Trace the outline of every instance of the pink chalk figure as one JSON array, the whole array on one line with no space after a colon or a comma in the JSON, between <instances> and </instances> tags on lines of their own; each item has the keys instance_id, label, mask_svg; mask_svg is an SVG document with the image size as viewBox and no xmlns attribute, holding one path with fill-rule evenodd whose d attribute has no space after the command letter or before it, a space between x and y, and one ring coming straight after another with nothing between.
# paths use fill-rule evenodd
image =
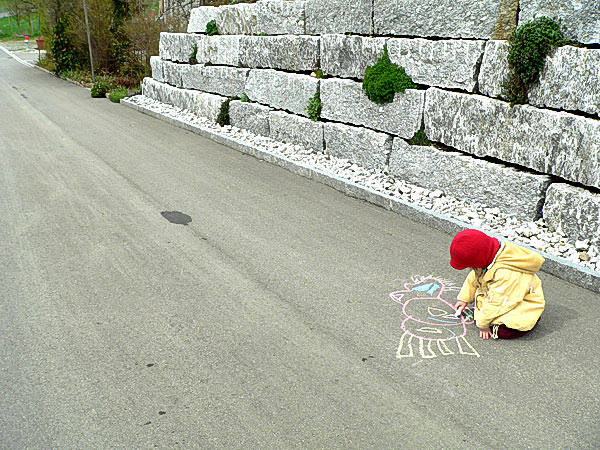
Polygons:
<instances>
[{"instance_id":1,"label":"pink chalk figure","mask_svg":"<svg viewBox=\"0 0 600 450\"><path fill-rule=\"evenodd\" d=\"M461 315L457 317L453 305L442 297L447 291L456 290L450 282L432 276L428 276L404 284L404 289L390 293L390 298L402 306L402 312L405 317L401 325L403 332L397 352L397 358L414 357L416 352L423 358L435 358L437 350L442 355L451 355L456 353L480 357L478 353L466 340L466 325L474 323L472 308L467 307L463 310Z\"/></svg>"}]
</instances>

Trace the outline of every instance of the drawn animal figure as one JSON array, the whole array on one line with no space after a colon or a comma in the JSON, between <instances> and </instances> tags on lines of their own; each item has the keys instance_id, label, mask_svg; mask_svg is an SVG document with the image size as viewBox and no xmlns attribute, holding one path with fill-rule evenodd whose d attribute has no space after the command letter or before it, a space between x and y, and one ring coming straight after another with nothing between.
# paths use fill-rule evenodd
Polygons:
<instances>
[{"instance_id":1,"label":"drawn animal figure","mask_svg":"<svg viewBox=\"0 0 600 450\"><path fill-rule=\"evenodd\" d=\"M402 312L405 317L401 325L403 332L397 352L397 358L414 357L417 353L423 358L433 358L437 356L436 351L443 355L462 354L467 355L480 356L476 350L466 340L466 325L474 323L472 308L467 307L459 317L455 316L455 310L452 304L442 297L448 291L457 291L453 283L433 276L428 276L414 279L404 284L404 289L390 293L390 298L402 306Z\"/></svg>"}]
</instances>

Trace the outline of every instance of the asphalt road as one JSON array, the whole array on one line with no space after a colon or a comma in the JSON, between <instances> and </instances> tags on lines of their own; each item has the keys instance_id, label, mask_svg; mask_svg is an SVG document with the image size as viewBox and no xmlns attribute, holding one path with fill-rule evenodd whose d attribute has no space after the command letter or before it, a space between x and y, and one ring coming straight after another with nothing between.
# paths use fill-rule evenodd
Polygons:
<instances>
[{"instance_id":1,"label":"asphalt road","mask_svg":"<svg viewBox=\"0 0 600 450\"><path fill-rule=\"evenodd\" d=\"M542 273L548 306L536 331L518 341L482 341L471 324L465 339L427 346L427 341L405 342L401 353L414 356L397 358L404 317L402 307L388 296L414 277L433 275L459 286L467 273L454 271L448 264L449 236L124 107L90 97L89 91L17 62L0 52L0 434L2 449L45 448L410 448L596 448L600 445L599 296ZM176 210L192 218L187 226L170 222L160 213ZM452 302L456 293L445 291L443 297ZM399 300L425 295L421 290ZM444 303L432 300L431 306L443 309Z\"/></svg>"}]
</instances>

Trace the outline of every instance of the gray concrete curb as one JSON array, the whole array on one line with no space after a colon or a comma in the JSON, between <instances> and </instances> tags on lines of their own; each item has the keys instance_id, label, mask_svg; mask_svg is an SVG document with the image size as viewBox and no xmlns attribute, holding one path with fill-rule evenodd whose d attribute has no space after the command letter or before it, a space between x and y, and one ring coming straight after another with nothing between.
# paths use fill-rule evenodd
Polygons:
<instances>
[{"instance_id":1,"label":"gray concrete curb","mask_svg":"<svg viewBox=\"0 0 600 450\"><path fill-rule=\"evenodd\" d=\"M202 136L228 147L281 167L291 172L324 184L350 196L376 205L448 234L453 235L461 230L475 227L471 225L378 192L371 189L273 153L260 149L242 141L232 138L223 136L206 129L186 123L181 120L170 118L139 105L134 104L127 99L122 99L121 104L143 113ZM600 273L579 266L568 261L519 243L523 247L529 248L541 254L546 260L542 267L542 271L566 281L594 292L600 293ZM506 239L498 234L485 232L500 239Z\"/></svg>"}]
</instances>

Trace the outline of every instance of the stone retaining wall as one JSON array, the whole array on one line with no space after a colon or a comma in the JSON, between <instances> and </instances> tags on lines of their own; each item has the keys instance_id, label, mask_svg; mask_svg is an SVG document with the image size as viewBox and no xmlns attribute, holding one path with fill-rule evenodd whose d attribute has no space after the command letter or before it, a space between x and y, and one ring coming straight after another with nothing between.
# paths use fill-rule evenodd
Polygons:
<instances>
[{"instance_id":1,"label":"stone retaining wall","mask_svg":"<svg viewBox=\"0 0 600 450\"><path fill-rule=\"evenodd\" d=\"M496 207L522 219L535 220L543 215L550 227L561 230L572 237L600 243L600 55L600 3L596 0L558 0L550 3L539 0L421 0L263 0L256 3L192 9L187 33L161 33L159 56L151 59L153 80L144 81L144 94L214 119L225 99L247 96L250 102L230 102L231 124L263 136L343 157L366 167L388 170L395 176L426 188L443 190L446 194ZM502 84L508 74L506 39L515 28L535 15L561 18L565 34L585 45L561 47L548 57L538 85L529 91L530 105L511 106L502 95ZM385 45L391 61L401 66L419 87L397 95L391 104L378 105L367 99L361 87L365 71L382 53ZM308 119L307 104L317 94L323 107L317 123ZM421 129L435 146L413 146L408 141ZM204 35L208 21L215 19L220 35ZM195 44L197 65L188 64ZM314 76L319 67L326 78Z\"/></svg>"}]
</instances>

